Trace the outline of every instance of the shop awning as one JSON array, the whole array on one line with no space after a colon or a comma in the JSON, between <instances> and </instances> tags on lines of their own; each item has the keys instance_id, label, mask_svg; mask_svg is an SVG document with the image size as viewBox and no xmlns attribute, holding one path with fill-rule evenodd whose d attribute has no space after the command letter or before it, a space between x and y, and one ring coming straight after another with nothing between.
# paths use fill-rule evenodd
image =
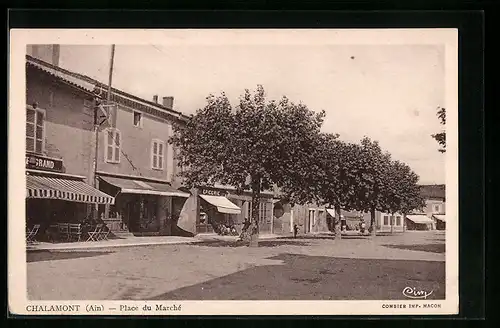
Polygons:
<instances>
[{"instance_id":1,"label":"shop awning","mask_svg":"<svg viewBox=\"0 0 500 328\"><path fill-rule=\"evenodd\" d=\"M61 178L27 175L26 186L26 197L29 198L55 199L85 203L106 204L114 204L114 197L108 195L79 180L74 180Z\"/></svg>"},{"instance_id":2,"label":"shop awning","mask_svg":"<svg viewBox=\"0 0 500 328\"><path fill-rule=\"evenodd\" d=\"M137 194L142 194L178 197L188 198L191 194L184 192L180 191L172 187L168 183L151 182L147 182L139 180L121 178L113 177L102 177L101 175L100 179L120 189L120 193Z\"/></svg>"},{"instance_id":3,"label":"shop awning","mask_svg":"<svg viewBox=\"0 0 500 328\"><path fill-rule=\"evenodd\" d=\"M333 209L326 209L326 210L328 213L329 214L333 217L335 217L335 210Z\"/></svg>"},{"instance_id":4,"label":"shop awning","mask_svg":"<svg viewBox=\"0 0 500 328\"><path fill-rule=\"evenodd\" d=\"M429 224L433 223L433 221L425 215L407 215L406 218L415 223L420 224Z\"/></svg>"},{"instance_id":5,"label":"shop awning","mask_svg":"<svg viewBox=\"0 0 500 328\"><path fill-rule=\"evenodd\" d=\"M241 213L241 209L224 196L223 196L201 195L200 196L200 197L209 203L217 207L217 210L222 213L233 214L239 214Z\"/></svg>"},{"instance_id":6,"label":"shop awning","mask_svg":"<svg viewBox=\"0 0 500 328\"><path fill-rule=\"evenodd\" d=\"M445 215L443 214L435 214L432 216L439 220L443 222L446 222L445 217Z\"/></svg>"}]
</instances>

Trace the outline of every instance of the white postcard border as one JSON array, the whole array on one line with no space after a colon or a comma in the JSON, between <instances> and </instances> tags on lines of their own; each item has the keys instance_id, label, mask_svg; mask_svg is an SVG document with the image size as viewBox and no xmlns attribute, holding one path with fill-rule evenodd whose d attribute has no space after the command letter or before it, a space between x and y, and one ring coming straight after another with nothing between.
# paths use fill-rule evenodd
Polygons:
<instances>
[{"instance_id":1,"label":"white postcard border","mask_svg":"<svg viewBox=\"0 0 500 328\"><path fill-rule=\"evenodd\" d=\"M458 287L458 96L458 29L367 29L345 30L310 29L296 30L189 30L146 30L28 29L12 29L10 35L10 66L8 122L9 133L8 192L9 196L8 217L8 299L10 313L22 315L72 315L77 314L110 315L329 315L426 315L457 314L459 302ZM447 111L446 196L447 229L446 234L446 300L370 301L102 301L98 300L66 301L27 301L25 226L25 177L24 160L25 140L22 134L25 130L25 113L16 109L25 108L25 61L26 45L34 43L45 44L151 44L192 45L208 44L212 45L231 44L358 44L443 44L446 48L446 107ZM144 310L146 305L155 310L158 303L165 306L180 305L181 309L164 311ZM138 306L137 311L119 311L120 306ZM71 311L63 305L78 305L79 311ZM32 311L34 306L41 306L42 311ZM425 308L423 304L433 304L437 307ZM96 311L97 306L102 306L104 311ZM411 308L410 304L420 305Z\"/></svg>"}]
</instances>

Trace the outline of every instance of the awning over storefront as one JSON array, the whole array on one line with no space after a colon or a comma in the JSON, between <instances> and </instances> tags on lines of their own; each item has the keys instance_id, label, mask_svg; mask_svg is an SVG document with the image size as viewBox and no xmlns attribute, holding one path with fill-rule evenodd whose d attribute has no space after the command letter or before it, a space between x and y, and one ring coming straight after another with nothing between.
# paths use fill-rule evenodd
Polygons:
<instances>
[{"instance_id":1,"label":"awning over storefront","mask_svg":"<svg viewBox=\"0 0 500 328\"><path fill-rule=\"evenodd\" d=\"M326 209L327 213L329 214L333 217L335 217L335 210L333 209Z\"/></svg>"},{"instance_id":2,"label":"awning over storefront","mask_svg":"<svg viewBox=\"0 0 500 328\"><path fill-rule=\"evenodd\" d=\"M433 223L433 221L425 215L407 215L406 218L415 223L420 224L429 224Z\"/></svg>"},{"instance_id":3,"label":"awning over storefront","mask_svg":"<svg viewBox=\"0 0 500 328\"><path fill-rule=\"evenodd\" d=\"M443 221L441 222L446 222L445 217L445 215L443 214L436 214L432 216L434 217L438 220Z\"/></svg>"},{"instance_id":4,"label":"awning over storefront","mask_svg":"<svg viewBox=\"0 0 500 328\"><path fill-rule=\"evenodd\" d=\"M190 194L178 190L172 187L168 183L151 182L147 182L138 180L121 178L113 177L102 177L101 175L100 179L120 189L120 193L137 194L157 195L164 196L181 197L188 198Z\"/></svg>"},{"instance_id":5,"label":"awning over storefront","mask_svg":"<svg viewBox=\"0 0 500 328\"><path fill-rule=\"evenodd\" d=\"M26 197L29 198L55 199L85 203L106 204L114 204L114 198L96 189L82 181L60 178L40 176L28 175L26 182Z\"/></svg>"},{"instance_id":6,"label":"awning over storefront","mask_svg":"<svg viewBox=\"0 0 500 328\"><path fill-rule=\"evenodd\" d=\"M200 197L209 203L217 207L217 210L222 213L233 214L239 214L241 213L241 209L224 196L223 196L201 195L200 196Z\"/></svg>"}]
</instances>

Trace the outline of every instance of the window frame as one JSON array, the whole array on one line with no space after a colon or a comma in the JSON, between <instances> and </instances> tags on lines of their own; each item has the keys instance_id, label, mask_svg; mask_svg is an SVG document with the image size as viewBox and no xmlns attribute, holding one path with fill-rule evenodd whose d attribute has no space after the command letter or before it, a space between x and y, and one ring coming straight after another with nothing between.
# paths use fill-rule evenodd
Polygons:
<instances>
[{"instance_id":1,"label":"window frame","mask_svg":"<svg viewBox=\"0 0 500 328\"><path fill-rule=\"evenodd\" d=\"M35 112L34 132L34 149L32 150L28 150L27 148L27 144L25 144L25 151L30 153L39 154L45 154L46 150L46 141L45 143L46 135L46 110L42 108L37 107L35 108L31 105L26 105L26 110L31 110ZM42 135L41 139L42 143L41 150L37 152L36 146L37 136L36 132L37 126L37 114L38 112L42 113L43 117L42 131ZM32 138L27 136L27 131L25 131L25 139L28 138ZM28 124L28 122L26 119L26 124Z\"/></svg>"},{"instance_id":2,"label":"window frame","mask_svg":"<svg viewBox=\"0 0 500 328\"><path fill-rule=\"evenodd\" d=\"M252 218L252 201L247 201L248 207L247 206L247 211L248 219L251 220Z\"/></svg>"},{"instance_id":3,"label":"window frame","mask_svg":"<svg viewBox=\"0 0 500 328\"><path fill-rule=\"evenodd\" d=\"M397 226L401 226L402 224L402 217L399 215L397 216L396 217L395 225Z\"/></svg>"},{"instance_id":4,"label":"window frame","mask_svg":"<svg viewBox=\"0 0 500 328\"><path fill-rule=\"evenodd\" d=\"M121 162L121 158L122 136L121 131L116 128L108 128L104 130L105 134L104 160L107 163L114 164L118 164ZM113 134L113 143L112 145L113 149L112 158L110 161L108 158L108 149L110 145L109 133L112 132ZM117 134L119 135L119 144L118 147L115 143L115 139ZM118 153L118 160L115 160L116 150Z\"/></svg>"},{"instance_id":5,"label":"window frame","mask_svg":"<svg viewBox=\"0 0 500 328\"><path fill-rule=\"evenodd\" d=\"M383 224L384 226L388 226L389 224L389 220L390 216L386 215L384 215L383 218Z\"/></svg>"},{"instance_id":6,"label":"window frame","mask_svg":"<svg viewBox=\"0 0 500 328\"><path fill-rule=\"evenodd\" d=\"M132 122L134 127L137 128L143 128L143 120L144 116L142 112L137 110L133 110L133 122ZM135 115L138 114L140 115L139 125L136 125L135 122Z\"/></svg>"},{"instance_id":7,"label":"window frame","mask_svg":"<svg viewBox=\"0 0 500 328\"><path fill-rule=\"evenodd\" d=\"M166 142L160 139L154 138L151 141L151 148L150 155L151 169L160 171L164 171L165 169L166 148ZM159 152L159 147L160 143L162 146L162 154L160 157ZM155 155L157 157L157 165L155 168L154 163L154 159ZM155 142L157 145L157 153L155 154L154 152L154 148ZM158 166L159 160L161 157L161 168Z\"/></svg>"}]
</instances>

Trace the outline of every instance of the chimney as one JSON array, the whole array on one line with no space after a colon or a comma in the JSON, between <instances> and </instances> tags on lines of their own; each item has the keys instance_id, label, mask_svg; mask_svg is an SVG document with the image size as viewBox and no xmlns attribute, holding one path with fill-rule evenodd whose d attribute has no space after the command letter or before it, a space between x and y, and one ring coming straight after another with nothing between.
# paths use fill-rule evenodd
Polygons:
<instances>
[{"instance_id":1,"label":"chimney","mask_svg":"<svg viewBox=\"0 0 500 328\"><path fill-rule=\"evenodd\" d=\"M173 105L174 97L170 96L166 97L163 97L163 106L170 109L173 109Z\"/></svg>"},{"instance_id":2,"label":"chimney","mask_svg":"<svg viewBox=\"0 0 500 328\"><path fill-rule=\"evenodd\" d=\"M56 66L59 66L60 49L60 45L59 44L56 44L52 45L52 64Z\"/></svg>"},{"instance_id":3,"label":"chimney","mask_svg":"<svg viewBox=\"0 0 500 328\"><path fill-rule=\"evenodd\" d=\"M36 58L56 66L59 66L60 56L60 44L34 44L27 46L27 53L32 56Z\"/></svg>"},{"instance_id":4,"label":"chimney","mask_svg":"<svg viewBox=\"0 0 500 328\"><path fill-rule=\"evenodd\" d=\"M154 95L153 98L153 102L158 103L158 95Z\"/></svg>"}]
</instances>

